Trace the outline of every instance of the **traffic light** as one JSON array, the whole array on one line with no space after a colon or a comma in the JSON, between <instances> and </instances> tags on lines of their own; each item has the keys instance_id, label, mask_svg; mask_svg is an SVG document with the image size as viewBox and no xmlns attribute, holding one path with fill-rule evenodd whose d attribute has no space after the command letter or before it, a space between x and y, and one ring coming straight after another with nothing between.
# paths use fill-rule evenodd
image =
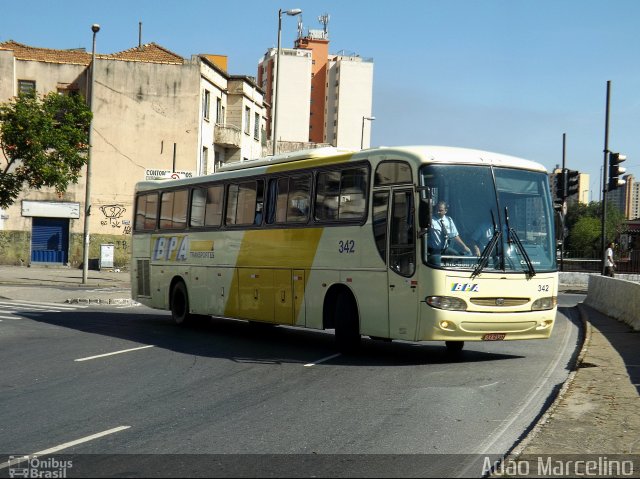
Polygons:
<instances>
[{"instance_id":1,"label":"traffic light","mask_svg":"<svg viewBox=\"0 0 640 479\"><path fill-rule=\"evenodd\" d=\"M625 173L626 169L618 165L627 159L624 154L609 152L609 174L608 191L612 191L625 184L625 180L619 178Z\"/></svg>"},{"instance_id":2,"label":"traffic light","mask_svg":"<svg viewBox=\"0 0 640 479\"><path fill-rule=\"evenodd\" d=\"M556 173L555 178L555 197L562 200L566 199L567 183L567 169L562 169L560 173Z\"/></svg>"},{"instance_id":3,"label":"traffic light","mask_svg":"<svg viewBox=\"0 0 640 479\"><path fill-rule=\"evenodd\" d=\"M569 197L578 194L579 190L579 178L580 174L579 171L573 170L567 170L566 193L567 197Z\"/></svg>"}]
</instances>

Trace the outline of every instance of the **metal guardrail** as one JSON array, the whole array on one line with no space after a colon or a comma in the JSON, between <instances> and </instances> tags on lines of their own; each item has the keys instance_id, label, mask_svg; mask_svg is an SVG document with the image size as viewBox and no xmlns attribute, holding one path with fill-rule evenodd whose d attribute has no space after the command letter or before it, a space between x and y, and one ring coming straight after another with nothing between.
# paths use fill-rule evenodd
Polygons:
<instances>
[{"instance_id":1,"label":"metal guardrail","mask_svg":"<svg viewBox=\"0 0 640 479\"><path fill-rule=\"evenodd\" d=\"M570 272L601 272L602 262L600 259L583 258L563 258L561 267L560 259L558 259L558 267L561 271ZM616 262L616 273L621 273L640 274L640 261L633 261L629 259L618 259Z\"/></svg>"}]
</instances>

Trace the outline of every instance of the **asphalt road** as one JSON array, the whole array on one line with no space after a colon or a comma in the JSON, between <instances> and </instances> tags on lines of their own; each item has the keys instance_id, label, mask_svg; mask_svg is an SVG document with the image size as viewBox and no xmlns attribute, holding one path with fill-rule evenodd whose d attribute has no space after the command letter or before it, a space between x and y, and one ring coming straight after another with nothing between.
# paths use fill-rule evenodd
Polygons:
<instances>
[{"instance_id":1,"label":"asphalt road","mask_svg":"<svg viewBox=\"0 0 640 479\"><path fill-rule=\"evenodd\" d=\"M561 295L558 319L551 340L466 344L462 355L455 360L447 354L443 344L364 341L362 351L356 357L336 354L331 333L216 319L186 330L171 323L169 314L140 307L38 305L36 312L16 302L0 302L0 411L0 463L12 456L29 454L73 458L75 468L66 475L125 476L311 476L482 476L480 460L505 454L526 433L568 375L569 367L580 341L580 320L574 306L584 295Z\"/></svg>"}]
</instances>

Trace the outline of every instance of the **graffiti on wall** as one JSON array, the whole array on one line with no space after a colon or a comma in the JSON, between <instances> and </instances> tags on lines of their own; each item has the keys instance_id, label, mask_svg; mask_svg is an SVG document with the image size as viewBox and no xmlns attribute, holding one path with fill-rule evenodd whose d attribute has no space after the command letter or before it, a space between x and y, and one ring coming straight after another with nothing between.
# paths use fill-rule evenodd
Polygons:
<instances>
[{"instance_id":1,"label":"graffiti on wall","mask_svg":"<svg viewBox=\"0 0 640 479\"><path fill-rule=\"evenodd\" d=\"M106 219L101 220L101 225L106 226L110 225L112 228L121 229L124 225L125 229L124 234L129 234L131 231L130 225L130 221L126 220L122 220L122 215L126 212L126 208L122 205L118 204L111 205L106 205L100 206L100 210Z\"/></svg>"}]
</instances>

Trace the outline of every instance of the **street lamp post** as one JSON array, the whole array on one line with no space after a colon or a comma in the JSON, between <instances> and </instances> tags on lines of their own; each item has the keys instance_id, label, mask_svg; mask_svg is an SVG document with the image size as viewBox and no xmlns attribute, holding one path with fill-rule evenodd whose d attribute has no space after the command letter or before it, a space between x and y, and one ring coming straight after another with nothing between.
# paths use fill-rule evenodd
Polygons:
<instances>
[{"instance_id":1,"label":"street lamp post","mask_svg":"<svg viewBox=\"0 0 640 479\"><path fill-rule=\"evenodd\" d=\"M88 277L89 245L90 247L89 225L90 209L91 177L92 141L93 117L89 127L89 144L87 161L86 178L85 203L83 242L83 266L82 283L86 285ZM93 114L94 94L94 77L95 65L96 35L100 29L99 24L93 24L91 28L93 33L93 37L90 87L90 98L89 102L91 110Z\"/></svg>"},{"instance_id":2,"label":"street lamp post","mask_svg":"<svg viewBox=\"0 0 640 479\"><path fill-rule=\"evenodd\" d=\"M364 130L365 120L372 121L373 121L377 118L375 116L367 117L368 116L363 116L362 118L362 122L361 141L361 149L363 149L364 137Z\"/></svg>"},{"instance_id":3,"label":"street lamp post","mask_svg":"<svg viewBox=\"0 0 640 479\"><path fill-rule=\"evenodd\" d=\"M282 13L285 13L290 16L296 16L303 12L301 9L293 9L284 11L279 8L278 17L278 26L277 47L277 51L275 67L275 88L273 94L272 108L273 134L272 154L276 156L277 150L277 121L279 85L279 67L281 51L281 33Z\"/></svg>"}]
</instances>

